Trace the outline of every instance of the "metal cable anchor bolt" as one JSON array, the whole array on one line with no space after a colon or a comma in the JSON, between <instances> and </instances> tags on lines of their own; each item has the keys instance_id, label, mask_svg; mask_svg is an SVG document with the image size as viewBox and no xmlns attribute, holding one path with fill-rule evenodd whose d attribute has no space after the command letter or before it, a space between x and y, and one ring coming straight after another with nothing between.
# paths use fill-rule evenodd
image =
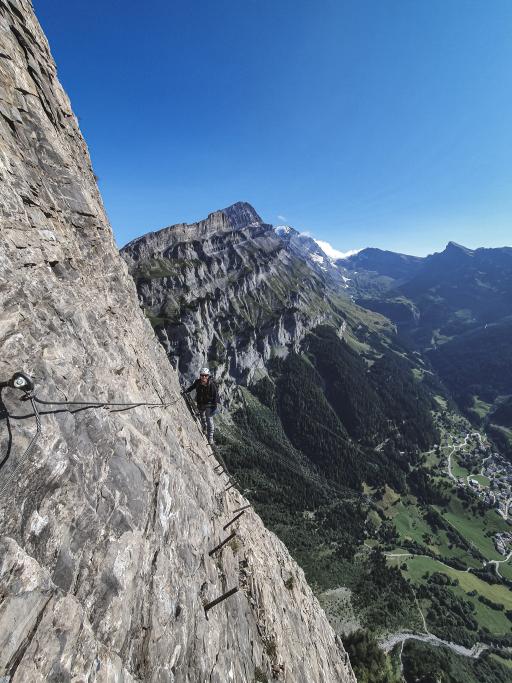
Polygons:
<instances>
[{"instance_id":1,"label":"metal cable anchor bolt","mask_svg":"<svg viewBox=\"0 0 512 683\"><path fill-rule=\"evenodd\" d=\"M6 381L0 382L0 387L10 387L22 390L28 391L32 391L34 388L34 382L30 376L22 372L16 372L10 379Z\"/></svg>"}]
</instances>

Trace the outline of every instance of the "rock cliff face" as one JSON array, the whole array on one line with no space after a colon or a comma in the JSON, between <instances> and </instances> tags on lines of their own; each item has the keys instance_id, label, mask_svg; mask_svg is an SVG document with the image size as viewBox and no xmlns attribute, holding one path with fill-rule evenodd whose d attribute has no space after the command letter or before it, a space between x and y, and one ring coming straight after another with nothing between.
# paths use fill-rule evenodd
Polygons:
<instances>
[{"instance_id":1,"label":"rock cliff face","mask_svg":"<svg viewBox=\"0 0 512 683\"><path fill-rule=\"evenodd\" d=\"M286 355L290 349L297 349L305 335L319 324L329 319L342 325L342 316L333 304L326 290L326 279L288 247L289 240L283 240L269 224L265 224L249 204L241 202L210 214L207 219L191 225L175 225L143 236L126 245L121 251L136 281L140 298L170 358L183 374L192 377L201 365L212 364L228 395L231 384L249 383L266 375L266 363L272 355Z\"/></svg>"},{"instance_id":2,"label":"rock cliff face","mask_svg":"<svg viewBox=\"0 0 512 683\"><path fill-rule=\"evenodd\" d=\"M343 260L336 261L329 257L321 248L313 238L306 234L301 233L290 226L276 226L275 231L285 243L289 251L303 260L330 285L338 290L349 289L350 285L350 274L343 265Z\"/></svg>"},{"instance_id":3,"label":"rock cliff face","mask_svg":"<svg viewBox=\"0 0 512 683\"><path fill-rule=\"evenodd\" d=\"M181 403L177 379L139 308L133 283L117 252L96 186L88 154L67 98L59 84L49 48L27 0L0 0L0 161L1 275L0 380L22 369L35 378L37 396L50 400L169 401L171 406L128 409L41 406L41 433L33 450L22 456L37 427L33 409L14 388L2 389L0 497L0 676L16 683L36 681L112 681L241 682L258 680L300 682L355 681L340 641L336 638L302 574L283 546L250 509L226 531L222 528L247 501L212 469L213 460L196 425ZM206 619L204 604L236 586L239 591L210 610ZM232 529L237 532L231 543L211 557L209 553ZM255 238L261 227L245 225L244 229ZM269 239L269 260L282 258L273 254L274 243Z\"/></svg>"}]
</instances>

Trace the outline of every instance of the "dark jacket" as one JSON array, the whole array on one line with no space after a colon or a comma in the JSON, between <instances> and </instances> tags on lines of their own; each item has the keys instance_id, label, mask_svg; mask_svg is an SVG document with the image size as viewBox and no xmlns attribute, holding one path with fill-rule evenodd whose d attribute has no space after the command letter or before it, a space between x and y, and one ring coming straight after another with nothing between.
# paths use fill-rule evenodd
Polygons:
<instances>
[{"instance_id":1,"label":"dark jacket","mask_svg":"<svg viewBox=\"0 0 512 683\"><path fill-rule=\"evenodd\" d=\"M218 402L218 388L214 381L210 378L205 386L204 386L198 378L186 391L186 393L190 393L191 391L196 390L196 401L198 406L208 406L216 407Z\"/></svg>"}]
</instances>

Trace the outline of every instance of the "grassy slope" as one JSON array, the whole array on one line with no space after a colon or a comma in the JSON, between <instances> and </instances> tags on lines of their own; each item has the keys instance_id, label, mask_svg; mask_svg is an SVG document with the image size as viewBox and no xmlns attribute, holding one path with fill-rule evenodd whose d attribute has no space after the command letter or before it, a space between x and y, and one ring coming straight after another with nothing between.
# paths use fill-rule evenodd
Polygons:
<instances>
[{"instance_id":1,"label":"grassy slope","mask_svg":"<svg viewBox=\"0 0 512 683\"><path fill-rule=\"evenodd\" d=\"M391 552L406 552L400 544L411 540L424 546L428 551L441 558L457 558L465 563L469 567L481 568L481 562L469 553L465 548L453 543L448 537L446 530L442 529L434 531L425 518L425 509L414 501L413 497L407 497L400 499L391 508L384 506L386 516L392 520L399 537L399 545Z\"/></svg>"},{"instance_id":2,"label":"grassy slope","mask_svg":"<svg viewBox=\"0 0 512 683\"><path fill-rule=\"evenodd\" d=\"M452 497L448 510L445 514L439 509L445 519L484 555L487 560L502 559L502 557L496 550L492 538L487 536L487 532L493 533L500 532L509 531L510 528L506 521L493 510L486 511L483 516L473 514L464 508L460 500L456 497Z\"/></svg>"},{"instance_id":3,"label":"grassy slope","mask_svg":"<svg viewBox=\"0 0 512 683\"><path fill-rule=\"evenodd\" d=\"M457 570L429 557L418 556L403 558L389 558L388 561L392 564L407 565L404 574L415 586L427 585L425 574L439 572L459 582L459 586L450 586L449 590L454 595L474 605L474 615L480 627L487 628L492 635L503 636L510 634L510 622L503 611L493 609L478 600L478 594L496 603L502 603L507 611L512 608L512 595L509 589L504 586L496 585L490 585L470 573ZM428 611L430 604L428 600L422 600L422 608L427 617L428 625ZM471 638L472 642L478 642L479 637L476 631ZM475 591L477 595L468 595Z\"/></svg>"},{"instance_id":4,"label":"grassy slope","mask_svg":"<svg viewBox=\"0 0 512 683\"><path fill-rule=\"evenodd\" d=\"M502 576L507 579L511 581L512 581L512 559L507 562L500 565L499 571Z\"/></svg>"},{"instance_id":5,"label":"grassy slope","mask_svg":"<svg viewBox=\"0 0 512 683\"><path fill-rule=\"evenodd\" d=\"M423 575L427 572L440 572L448 576L453 579L457 579L462 590L468 593L474 590L479 594L495 602L502 603L506 609L512 609L512 593L506 586L500 585L490 585L471 573L455 569L433 558L422 556L410 557L399 561L407 563L407 572L410 579L415 582L421 582ZM398 558L389 558L390 563L396 562Z\"/></svg>"}]
</instances>

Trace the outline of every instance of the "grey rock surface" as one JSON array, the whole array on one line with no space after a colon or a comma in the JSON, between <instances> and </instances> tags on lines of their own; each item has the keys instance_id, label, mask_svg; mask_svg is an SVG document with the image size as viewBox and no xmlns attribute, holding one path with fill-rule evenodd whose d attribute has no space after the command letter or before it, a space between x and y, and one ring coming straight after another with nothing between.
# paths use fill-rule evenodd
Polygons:
<instances>
[{"instance_id":1,"label":"grey rock surface","mask_svg":"<svg viewBox=\"0 0 512 683\"><path fill-rule=\"evenodd\" d=\"M304 337L317 325L327 321L343 326L343 315L333 304L324 275L290 248L288 243L244 201L209 215L207 219L193 224L178 224L145 235L129 243L121 251L136 282L141 303L155 326L156 333L174 365L190 380L204 364L212 365L217 380L222 380L224 393L229 396L231 388L239 384L249 384L267 375L267 362L274 356L284 356L292 349L297 350Z\"/></svg>"},{"instance_id":2,"label":"grey rock surface","mask_svg":"<svg viewBox=\"0 0 512 683\"><path fill-rule=\"evenodd\" d=\"M0 468L0 676L14 683L47 681L252 683L258 671L270 681L334 683L355 680L343 649L295 562L250 508L229 530L222 529L246 499L213 471L214 458L180 397L178 379L140 309L133 282L119 257L95 182L88 153L67 98L58 81L49 48L28 0L0 0L0 303L0 381L23 369L35 378L37 396L47 400L166 401L173 405L122 410L41 405L41 433L32 451L22 456L36 429L35 414L18 389L2 388L0 454L8 456ZM205 614L204 604L235 586L238 592ZM237 537L211 558L210 550L233 528ZM236 220L247 223L243 210ZM292 589L284 585L293 576Z\"/></svg>"},{"instance_id":3,"label":"grey rock surface","mask_svg":"<svg viewBox=\"0 0 512 683\"><path fill-rule=\"evenodd\" d=\"M312 237L305 233L302 233L290 226L286 225L275 226L274 230L284 242L291 253L296 255L304 261L330 285L340 291L347 290L351 291L350 283L351 279L349 271L344 267L342 259L336 261L328 256Z\"/></svg>"}]
</instances>

